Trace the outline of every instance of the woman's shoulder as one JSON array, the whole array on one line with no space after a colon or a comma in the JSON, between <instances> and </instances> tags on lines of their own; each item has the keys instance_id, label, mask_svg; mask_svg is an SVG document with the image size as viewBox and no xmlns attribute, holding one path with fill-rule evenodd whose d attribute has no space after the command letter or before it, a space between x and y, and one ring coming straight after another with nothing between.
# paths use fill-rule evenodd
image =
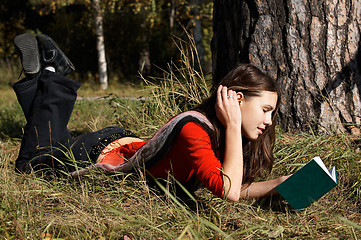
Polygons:
<instances>
[{"instance_id":1,"label":"woman's shoulder","mask_svg":"<svg viewBox=\"0 0 361 240\"><path fill-rule=\"evenodd\" d=\"M168 124L172 122L175 123L177 124L175 125L182 125L182 126L189 122L198 123L198 125L204 128L213 130L214 128L210 120L202 113L194 110L190 110L190 111L183 112L173 117L168 123Z\"/></svg>"},{"instance_id":2,"label":"woman's shoulder","mask_svg":"<svg viewBox=\"0 0 361 240\"><path fill-rule=\"evenodd\" d=\"M207 142L211 142L209 136L212 136L213 127L212 123L209 121L205 115L199 112L195 111L186 111L175 116L165 125L159 130L159 134L166 132L168 132L172 134L176 134L178 141L185 141L184 144L190 144L194 143L194 140L205 139L203 138L208 138Z\"/></svg>"},{"instance_id":3,"label":"woman's shoulder","mask_svg":"<svg viewBox=\"0 0 361 240\"><path fill-rule=\"evenodd\" d=\"M210 138L208 133L204 127L199 123L195 122L187 122L183 127L180 133L180 137L181 137L188 140L189 141L202 139L210 142Z\"/></svg>"},{"instance_id":4,"label":"woman's shoulder","mask_svg":"<svg viewBox=\"0 0 361 240\"><path fill-rule=\"evenodd\" d=\"M201 123L193 122L189 122L187 123L186 123L182 129L182 131L191 133L194 132L206 132L205 127L200 124Z\"/></svg>"}]
</instances>

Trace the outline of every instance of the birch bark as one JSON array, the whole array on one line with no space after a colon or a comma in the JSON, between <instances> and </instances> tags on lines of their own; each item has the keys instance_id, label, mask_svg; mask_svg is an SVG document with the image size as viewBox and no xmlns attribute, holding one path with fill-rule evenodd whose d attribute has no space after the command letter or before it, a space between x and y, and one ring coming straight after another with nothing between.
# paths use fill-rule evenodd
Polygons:
<instances>
[{"instance_id":1,"label":"birch bark","mask_svg":"<svg viewBox=\"0 0 361 240\"><path fill-rule=\"evenodd\" d=\"M104 38L103 25L103 20L102 13L99 0L93 0L93 2L95 13L95 27L97 39L98 64L98 69L100 85L101 89L106 90L108 87L107 63L106 59L105 50Z\"/></svg>"}]
</instances>

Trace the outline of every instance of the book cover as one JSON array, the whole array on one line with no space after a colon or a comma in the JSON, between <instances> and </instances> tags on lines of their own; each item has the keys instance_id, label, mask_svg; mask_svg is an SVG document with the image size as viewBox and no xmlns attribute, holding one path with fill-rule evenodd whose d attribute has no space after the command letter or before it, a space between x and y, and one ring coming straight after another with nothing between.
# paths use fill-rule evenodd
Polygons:
<instances>
[{"instance_id":1,"label":"book cover","mask_svg":"<svg viewBox=\"0 0 361 240\"><path fill-rule=\"evenodd\" d=\"M335 166L328 170L327 169L322 161L319 157L315 157L310 161L302 167L281 184L276 187L276 189L278 192L294 209L299 210L307 207L315 201L317 200L337 185L337 175Z\"/></svg>"}]
</instances>

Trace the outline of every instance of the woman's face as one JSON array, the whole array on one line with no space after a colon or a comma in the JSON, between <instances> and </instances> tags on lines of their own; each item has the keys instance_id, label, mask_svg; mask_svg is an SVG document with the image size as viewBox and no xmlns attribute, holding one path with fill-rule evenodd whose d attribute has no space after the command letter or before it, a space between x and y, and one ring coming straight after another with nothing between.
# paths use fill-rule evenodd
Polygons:
<instances>
[{"instance_id":1,"label":"woman's face","mask_svg":"<svg viewBox=\"0 0 361 240\"><path fill-rule=\"evenodd\" d=\"M242 117L242 136L243 136L250 140L256 140L264 131L266 127L272 125L272 114L276 107L278 97L276 92L262 91L259 96L243 98L243 100L240 104L241 111Z\"/></svg>"}]
</instances>

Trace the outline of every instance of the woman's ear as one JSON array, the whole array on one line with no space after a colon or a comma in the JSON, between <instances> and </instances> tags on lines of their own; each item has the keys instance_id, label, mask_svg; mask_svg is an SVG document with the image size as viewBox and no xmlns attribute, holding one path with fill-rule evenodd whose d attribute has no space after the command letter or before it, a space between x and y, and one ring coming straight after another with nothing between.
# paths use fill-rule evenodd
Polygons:
<instances>
[{"instance_id":1,"label":"woman's ear","mask_svg":"<svg viewBox=\"0 0 361 240\"><path fill-rule=\"evenodd\" d=\"M236 92L238 102L241 103L242 103L243 99L244 101L244 96L242 92Z\"/></svg>"}]
</instances>

